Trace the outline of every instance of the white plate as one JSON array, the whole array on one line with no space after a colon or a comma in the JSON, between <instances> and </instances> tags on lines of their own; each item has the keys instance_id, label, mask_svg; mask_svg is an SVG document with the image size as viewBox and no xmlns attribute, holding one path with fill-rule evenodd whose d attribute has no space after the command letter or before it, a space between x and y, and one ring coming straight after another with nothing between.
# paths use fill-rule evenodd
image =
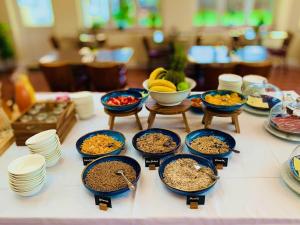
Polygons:
<instances>
[{"instance_id":1,"label":"white plate","mask_svg":"<svg viewBox=\"0 0 300 225\"><path fill-rule=\"evenodd\" d=\"M23 174L18 174L18 175L10 173L11 172L8 172L9 178L14 179L27 180L32 178L33 177L37 176L43 172L41 171L45 171L46 167L46 162L40 169L35 171L31 173Z\"/></svg>"},{"instance_id":2,"label":"white plate","mask_svg":"<svg viewBox=\"0 0 300 225\"><path fill-rule=\"evenodd\" d=\"M28 145L33 145L38 143L43 142L56 135L56 130L54 129L49 129L51 130L47 130L34 135L33 136L26 140L25 144Z\"/></svg>"},{"instance_id":3,"label":"white plate","mask_svg":"<svg viewBox=\"0 0 300 225\"><path fill-rule=\"evenodd\" d=\"M47 167L51 167L57 164L61 159L61 157L60 157L56 159L51 161L47 161L47 165L46 163Z\"/></svg>"},{"instance_id":4,"label":"white plate","mask_svg":"<svg viewBox=\"0 0 300 225\"><path fill-rule=\"evenodd\" d=\"M8 172L15 175L24 175L32 173L41 169L41 167L43 167L45 163L45 159L42 155L36 154L32 154L24 156L23 156L16 159L11 162L8 166Z\"/></svg>"},{"instance_id":5,"label":"white plate","mask_svg":"<svg viewBox=\"0 0 300 225\"><path fill-rule=\"evenodd\" d=\"M294 135L286 133L279 131L272 127L269 123L269 121L265 121L264 124L265 129L270 133L275 136L282 139L289 141L298 142L300 142L300 135L298 136L299 135Z\"/></svg>"},{"instance_id":6,"label":"white plate","mask_svg":"<svg viewBox=\"0 0 300 225\"><path fill-rule=\"evenodd\" d=\"M48 144L49 145L45 145L38 147L40 148L36 148L30 147L28 146L30 150L32 153L36 153L40 154L44 156L51 153L52 152L59 146L60 146L60 142L58 136L57 136L53 142Z\"/></svg>"},{"instance_id":7,"label":"white plate","mask_svg":"<svg viewBox=\"0 0 300 225\"><path fill-rule=\"evenodd\" d=\"M45 176L46 172L46 164L43 170L42 170L35 174L31 176L17 177L13 176L9 174L9 180L10 182L19 183L32 181L40 178L44 176Z\"/></svg>"},{"instance_id":8,"label":"white plate","mask_svg":"<svg viewBox=\"0 0 300 225\"><path fill-rule=\"evenodd\" d=\"M245 104L243 107L244 111L245 111L252 114L260 116L269 116L269 112L268 110L264 111L262 110L258 110L248 106Z\"/></svg>"},{"instance_id":9,"label":"white plate","mask_svg":"<svg viewBox=\"0 0 300 225\"><path fill-rule=\"evenodd\" d=\"M23 184L19 184L9 183L10 188L17 191L29 191L33 189L37 186L41 184L45 180L46 176L45 176L40 179L32 182L28 182Z\"/></svg>"},{"instance_id":10,"label":"white plate","mask_svg":"<svg viewBox=\"0 0 300 225\"><path fill-rule=\"evenodd\" d=\"M291 173L288 162L287 160L285 163L283 163L280 169L280 173L283 180L287 185L288 187L298 194L300 194L300 182L295 179Z\"/></svg>"}]
</instances>

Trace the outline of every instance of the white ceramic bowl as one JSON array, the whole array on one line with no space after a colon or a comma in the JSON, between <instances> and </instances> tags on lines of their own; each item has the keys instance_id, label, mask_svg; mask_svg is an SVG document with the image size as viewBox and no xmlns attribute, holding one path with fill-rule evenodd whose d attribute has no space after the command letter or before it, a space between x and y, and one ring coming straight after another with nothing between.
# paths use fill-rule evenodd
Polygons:
<instances>
[{"instance_id":1,"label":"white ceramic bowl","mask_svg":"<svg viewBox=\"0 0 300 225\"><path fill-rule=\"evenodd\" d=\"M190 87L188 90L173 92L163 92L153 91L149 90L148 85L148 80L145 80L143 83L143 87L147 90L148 90L151 97L159 104L163 106L173 106L178 105L184 100L188 97L192 89L196 86L196 82L193 79L189 78L185 78L188 83L189 83Z\"/></svg>"}]
</instances>

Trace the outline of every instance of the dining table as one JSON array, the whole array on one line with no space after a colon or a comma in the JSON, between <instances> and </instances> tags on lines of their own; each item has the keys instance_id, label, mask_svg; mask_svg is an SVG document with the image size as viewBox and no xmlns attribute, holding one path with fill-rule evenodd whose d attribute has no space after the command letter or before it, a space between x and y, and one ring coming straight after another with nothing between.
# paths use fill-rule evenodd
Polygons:
<instances>
[{"instance_id":1,"label":"dining table","mask_svg":"<svg viewBox=\"0 0 300 225\"><path fill-rule=\"evenodd\" d=\"M39 224L92 225L96 224L107 225L131 225L135 224L144 225L230 225L247 225L262 224L275 225L300 224L300 196L291 190L283 181L280 175L280 168L289 158L291 153L298 144L280 139L267 132L264 127L264 123L268 118L242 112L239 118L241 134L235 133L233 125L225 119L219 118L214 119L211 128L227 132L236 139L236 148L241 154L232 153L228 161L228 165L218 172L220 178L214 187L205 194L205 204L196 209L190 209L186 202L186 198L170 191L161 181L157 170L150 170L145 167L145 159L133 148L132 138L139 130L136 125L134 117L117 118L114 129L123 133L126 138L126 149L120 154L132 157L138 161L142 168L140 177L135 192L130 191L112 198L112 208L102 212L95 204L93 194L86 189L82 183L81 174L84 168L81 156L76 149L75 142L83 135L94 130L108 129L108 118L100 102L103 93L93 93L93 98L95 109L95 114L92 118L85 120L78 120L75 125L62 144L63 159L56 165L47 169L47 181L41 192L31 197L20 197L9 189L7 167L12 160L29 153L28 147L18 147L13 143L0 158L0 225L17 224L35 225ZM177 151L190 154L185 145L186 132L180 114L171 116L157 116L153 127L169 129L177 133L181 138L181 147ZM191 130L203 129L202 115L187 111L187 117ZM69 94L67 93L37 93L37 100L53 100L58 96ZM144 107L139 114L143 127L146 128L149 113Z\"/></svg>"},{"instance_id":2,"label":"dining table","mask_svg":"<svg viewBox=\"0 0 300 225\"><path fill-rule=\"evenodd\" d=\"M266 61L269 58L267 49L264 46L254 45L245 46L234 51L230 51L228 47L224 45L215 46L205 45L196 45L191 47L188 51L188 58L189 62L199 64L209 64L213 63L216 64L221 63L219 64L233 63L237 64L243 62L250 63L254 63Z\"/></svg>"},{"instance_id":3,"label":"dining table","mask_svg":"<svg viewBox=\"0 0 300 225\"><path fill-rule=\"evenodd\" d=\"M91 49L87 47L84 47L80 49L64 50L58 50L50 52L39 59L39 63L50 63L54 62L61 61L65 62L71 65L83 65L87 63L100 62L110 62L122 64L127 64L133 56L134 52L133 48L129 47L115 47L103 48Z\"/></svg>"}]
</instances>

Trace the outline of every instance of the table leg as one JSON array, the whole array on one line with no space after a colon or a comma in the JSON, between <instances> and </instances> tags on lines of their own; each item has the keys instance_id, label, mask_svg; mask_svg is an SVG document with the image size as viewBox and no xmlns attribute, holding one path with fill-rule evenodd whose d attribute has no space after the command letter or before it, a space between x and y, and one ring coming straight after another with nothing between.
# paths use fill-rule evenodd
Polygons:
<instances>
[{"instance_id":1,"label":"table leg","mask_svg":"<svg viewBox=\"0 0 300 225\"><path fill-rule=\"evenodd\" d=\"M234 116L234 124L236 129L236 133L240 133L240 128L238 118L238 116Z\"/></svg>"},{"instance_id":2,"label":"table leg","mask_svg":"<svg viewBox=\"0 0 300 225\"><path fill-rule=\"evenodd\" d=\"M203 116L202 120L202 124L205 124L206 113L204 113Z\"/></svg>"},{"instance_id":3,"label":"table leg","mask_svg":"<svg viewBox=\"0 0 300 225\"><path fill-rule=\"evenodd\" d=\"M182 113L184 124L185 122L186 132L188 132L189 134L190 130L190 129L187 119L185 112Z\"/></svg>"},{"instance_id":4,"label":"table leg","mask_svg":"<svg viewBox=\"0 0 300 225\"><path fill-rule=\"evenodd\" d=\"M115 117L116 116L112 116L112 114L109 118L109 129L112 130L113 130Z\"/></svg>"},{"instance_id":5,"label":"table leg","mask_svg":"<svg viewBox=\"0 0 300 225\"><path fill-rule=\"evenodd\" d=\"M232 124L235 124L235 120L233 115L231 118Z\"/></svg>"},{"instance_id":6,"label":"table leg","mask_svg":"<svg viewBox=\"0 0 300 225\"><path fill-rule=\"evenodd\" d=\"M151 128L153 124L155 119L156 113L152 113L152 111L149 115L148 122L148 129L150 129Z\"/></svg>"},{"instance_id":7,"label":"table leg","mask_svg":"<svg viewBox=\"0 0 300 225\"><path fill-rule=\"evenodd\" d=\"M205 118L205 122L204 120L205 123L204 124L205 128L209 128L209 124L210 125L212 120L212 116L210 115L206 115Z\"/></svg>"},{"instance_id":8,"label":"table leg","mask_svg":"<svg viewBox=\"0 0 300 225\"><path fill-rule=\"evenodd\" d=\"M140 130L144 130L143 129L141 122L137 113L135 115L136 121Z\"/></svg>"}]
</instances>

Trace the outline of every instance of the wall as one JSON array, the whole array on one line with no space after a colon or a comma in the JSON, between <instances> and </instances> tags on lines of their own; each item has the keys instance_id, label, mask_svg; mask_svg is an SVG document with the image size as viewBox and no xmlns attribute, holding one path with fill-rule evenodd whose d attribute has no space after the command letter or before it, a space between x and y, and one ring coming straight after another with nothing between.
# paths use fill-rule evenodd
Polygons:
<instances>
[{"instance_id":1,"label":"wall","mask_svg":"<svg viewBox=\"0 0 300 225\"><path fill-rule=\"evenodd\" d=\"M80 8L80 0L52 0L55 18L55 24L53 28L28 28L24 27L20 20L19 13L16 4L16 0L0 0L0 22L9 22L12 28L12 32L19 61L25 64L36 64L37 59L51 50L48 39L51 34L61 37L69 37L76 38L79 30L83 28L82 24ZM188 43L193 43L195 38L195 29L192 25L192 20L196 7L197 0L161 0L161 8L164 21L164 31L171 32L175 26L180 31ZM300 13L299 15L300 4L300 0L276 0L275 17L275 28L283 30L292 30L296 35L289 53L290 61L295 64L300 63L300 37L298 33L299 29ZM140 29L127 31L113 31L106 34L109 36L109 44L116 45L125 45L134 47L135 51L134 57L131 61L130 66L144 66L146 62L146 55L142 44L141 37L151 31L141 30ZM208 34L206 38L207 43L214 39L219 39L219 35L224 35L220 31L217 36Z\"/></svg>"}]
</instances>

